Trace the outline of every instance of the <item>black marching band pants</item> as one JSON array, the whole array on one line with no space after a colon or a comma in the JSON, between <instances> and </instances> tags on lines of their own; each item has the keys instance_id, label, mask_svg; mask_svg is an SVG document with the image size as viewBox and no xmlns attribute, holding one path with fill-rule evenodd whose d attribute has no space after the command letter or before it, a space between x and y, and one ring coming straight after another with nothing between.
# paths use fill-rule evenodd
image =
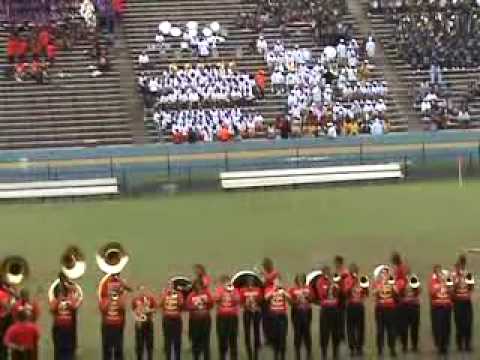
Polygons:
<instances>
[{"instance_id":1,"label":"black marching band pants","mask_svg":"<svg viewBox=\"0 0 480 360\"><path fill-rule=\"evenodd\" d=\"M146 352L147 358L146 356L147 360L152 360L153 358L154 329L153 321L151 319L144 321L137 321L135 324L135 346L136 356L137 360L144 360L144 355Z\"/></svg>"},{"instance_id":2,"label":"black marching band pants","mask_svg":"<svg viewBox=\"0 0 480 360\"><path fill-rule=\"evenodd\" d=\"M291 316L293 328L294 336L294 340L295 356L296 360L301 360L301 350L303 344L305 347L307 360L312 358L312 338L311 333L312 311L311 309L292 309Z\"/></svg>"},{"instance_id":3,"label":"black marching band pants","mask_svg":"<svg viewBox=\"0 0 480 360\"><path fill-rule=\"evenodd\" d=\"M189 333L192 345L193 360L199 360L203 354L203 360L210 360L210 343L211 323L211 319L210 315L202 317L191 317L189 323Z\"/></svg>"},{"instance_id":4,"label":"black marching band pants","mask_svg":"<svg viewBox=\"0 0 480 360\"><path fill-rule=\"evenodd\" d=\"M348 304L346 310L346 317L347 335L348 345L350 350L352 354L356 354L360 355L363 353L363 349L365 336L365 309L363 304Z\"/></svg>"},{"instance_id":5,"label":"black marching band pants","mask_svg":"<svg viewBox=\"0 0 480 360\"><path fill-rule=\"evenodd\" d=\"M61 326L53 326L52 330L52 334L54 347L54 360L72 360L75 358L76 346L76 341L77 337L76 332L76 326L77 325L73 324L67 327Z\"/></svg>"},{"instance_id":6,"label":"black marching band pants","mask_svg":"<svg viewBox=\"0 0 480 360\"><path fill-rule=\"evenodd\" d=\"M440 354L446 354L448 351L450 341L451 327L451 308L447 306L432 306L431 311L432 328L434 343L437 349Z\"/></svg>"},{"instance_id":7,"label":"black marching band pants","mask_svg":"<svg viewBox=\"0 0 480 360\"><path fill-rule=\"evenodd\" d=\"M383 354L384 347L385 341L385 332L387 336L387 342L391 355L396 354L396 331L398 326L397 321L397 309L393 308L389 308L381 307L377 306L375 310L376 328L377 332L376 336L377 344L377 350L379 354Z\"/></svg>"},{"instance_id":8,"label":"black marching band pants","mask_svg":"<svg viewBox=\"0 0 480 360\"><path fill-rule=\"evenodd\" d=\"M183 325L181 317L163 317L162 321L162 325L164 338L164 349L166 360L179 360L181 359L182 333ZM172 351L173 353L173 359L172 358Z\"/></svg>"},{"instance_id":9,"label":"black marching band pants","mask_svg":"<svg viewBox=\"0 0 480 360\"><path fill-rule=\"evenodd\" d=\"M217 315L216 324L217 336L218 340L219 352L219 360L227 360L227 354L230 354L230 360L238 360L238 329L239 325L238 316L235 315L231 316L227 316Z\"/></svg>"},{"instance_id":10,"label":"black marching band pants","mask_svg":"<svg viewBox=\"0 0 480 360\"><path fill-rule=\"evenodd\" d=\"M472 324L473 326L473 309L471 300L465 300L461 301L457 300L454 304L454 317L456 329L456 340L457 346L459 350L464 350L471 351Z\"/></svg>"},{"instance_id":11,"label":"black marching band pants","mask_svg":"<svg viewBox=\"0 0 480 360\"><path fill-rule=\"evenodd\" d=\"M124 330L122 326L118 326L103 324L102 327L103 358L103 360L123 360L124 356L123 349L123 336Z\"/></svg>"},{"instance_id":12,"label":"black marching band pants","mask_svg":"<svg viewBox=\"0 0 480 360\"><path fill-rule=\"evenodd\" d=\"M399 334L403 352L406 352L408 349L409 338L410 340L410 344L413 351L417 351L418 349L419 328L420 322L420 304L400 304L398 310Z\"/></svg>"},{"instance_id":13,"label":"black marching band pants","mask_svg":"<svg viewBox=\"0 0 480 360\"><path fill-rule=\"evenodd\" d=\"M270 313L269 316L270 327L269 331L271 332L271 343L273 350L274 356L274 360L286 360L286 342L288 327L288 319L286 314L280 314Z\"/></svg>"},{"instance_id":14,"label":"black marching band pants","mask_svg":"<svg viewBox=\"0 0 480 360\"><path fill-rule=\"evenodd\" d=\"M12 319L10 315L8 315L0 319L0 360L7 360L8 358L8 349L4 344L3 339L6 332L12 322Z\"/></svg>"},{"instance_id":15,"label":"black marching band pants","mask_svg":"<svg viewBox=\"0 0 480 360\"><path fill-rule=\"evenodd\" d=\"M244 311L243 316L244 334L245 338L245 342L248 358L248 360L258 360L259 351L261 344L261 340L260 329L262 316L260 311ZM253 344L252 341L252 332L253 334Z\"/></svg>"},{"instance_id":16,"label":"black marching band pants","mask_svg":"<svg viewBox=\"0 0 480 360\"><path fill-rule=\"evenodd\" d=\"M338 358L338 350L341 339L340 318L340 312L339 308L335 307L323 307L320 311L320 343L322 358L327 358L328 347L331 337L332 343L333 357L334 359Z\"/></svg>"}]
</instances>

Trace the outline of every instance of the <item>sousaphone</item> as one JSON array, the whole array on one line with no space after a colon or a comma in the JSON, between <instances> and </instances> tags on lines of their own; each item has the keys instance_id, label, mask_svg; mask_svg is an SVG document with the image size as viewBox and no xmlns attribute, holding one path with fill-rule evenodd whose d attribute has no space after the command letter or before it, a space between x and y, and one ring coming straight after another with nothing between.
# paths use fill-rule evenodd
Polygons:
<instances>
[{"instance_id":1,"label":"sousaphone","mask_svg":"<svg viewBox=\"0 0 480 360\"><path fill-rule=\"evenodd\" d=\"M69 246L62 255L60 260L61 270L58 277L53 282L50 286L48 292L48 299L51 301L58 297L63 287L67 287L69 290L74 292L74 296L83 302L83 291L80 285L74 281L83 277L86 270L85 256L77 246Z\"/></svg>"},{"instance_id":2,"label":"sousaphone","mask_svg":"<svg viewBox=\"0 0 480 360\"><path fill-rule=\"evenodd\" d=\"M0 267L3 280L7 285L14 286L19 285L23 282L28 278L30 272L29 267L27 261L23 257L19 256L10 256L4 259Z\"/></svg>"},{"instance_id":3,"label":"sousaphone","mask_svg":"<svg viewBox=\"0 0 480 360\"><path fill-rule=\"evenodd\" d=\"M101 271L108 275L117 274L121 273L127 264L129 260L129 256L128 255L120 243L116 242L110 242L105 245L97 251L96 258L97 264Z\"/></svg>"},{"instance_id":4,"label":"sousaphone","mask_svg":"<svg viewBox=\"0 0 480 360\"><path fill-rule=\"evenodd\" d=\"M244 270L238 272L232 276L231 280L231 284L236 288L242 288L247 287L248 284L252 282L253 286L262 288L264 287L264 283L261 276L256 272L254 271L248 270Z\"/></svg>"}]
</instances>

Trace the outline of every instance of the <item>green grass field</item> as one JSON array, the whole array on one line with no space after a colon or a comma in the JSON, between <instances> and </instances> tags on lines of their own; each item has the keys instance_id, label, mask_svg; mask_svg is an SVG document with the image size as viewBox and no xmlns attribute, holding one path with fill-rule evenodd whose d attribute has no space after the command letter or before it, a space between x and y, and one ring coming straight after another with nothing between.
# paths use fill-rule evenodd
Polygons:
<instances>
[{"instance_id":1,"label":"green grass field","mask_svg":"<svg viewBox=\"0 0 480 360\"><path fill-rule=\"evenodd\" d=\"M462 189L455 182L429 182L425 183L404 183L393 185L361 186L318 189L216 193L111 200L1 205L0 212L2 238L0 255L23 254L31 264L32 274L28 284L33 293L39 285L44 289L41 299L44 310L41 320L45 335L42 344L42 359L51 359L50 317L46 309L46 289L59 270L59 256L68 244L79 244L88 255L89 267L82 281L86 298L80 316L80 359L100 359L99 318L94 287L101 275L94 262L95 251L103 243L112 240L122 242L130 254L131 259L124 276L133 284L145 283L156 292L162 288L170 276L180 273L191 274L191 264L198 262L206 264L211 274L216 275L252 267L265 256L273 257L289 283L296 272L307 272L320 263L331 263L335 254L343 254L347 261L356 261L363 271L370 274L376 264L386 262L392 250L400 251L419 275L425 280L434 262L452 266L460 248L480 247L478 240L479 221L477 200L480 196L480 182L467 182ZM427 299L424 297L422 323L422 359L430 358L432 351ZM369 310L367 350L373 353L374 343L372 314ZM126 342L128 359L133 359L132 321L130 317ZM480 272L480 258L470 257L470 269ZM162 359L160 330L157 322L157 358ZM314 334L317 338L318 319L315 315ZM185 340L186 359L190 358ZM215 346L215 336L212 332L212 346Z\"/></svg>"}]
</instances>

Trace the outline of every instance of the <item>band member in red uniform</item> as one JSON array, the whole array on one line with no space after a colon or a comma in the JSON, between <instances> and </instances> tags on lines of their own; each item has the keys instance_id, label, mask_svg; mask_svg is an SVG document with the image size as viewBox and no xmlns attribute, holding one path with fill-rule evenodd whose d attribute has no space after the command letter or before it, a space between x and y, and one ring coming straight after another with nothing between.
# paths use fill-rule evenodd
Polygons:
<instances>
[{"instance_id":1,"label":"band member in red uniform","mask_svg":"<svg viewBox=\"0 0 480 360\"><path fill-rule=\"evenodd\" d=\"M216 326L219 349L219 360L227 360L227 353L230 353L230 360L236 360L238 357L238 321L240 305L240 292L232 285L228 276L224 275L220 277L220 283L215 292L214 298L217 305L217 313Z\"/></svg>"},{"instance_id":2,"label":"band member in red uniform","mask_svg":"<svg viewBox=\"0 0 480 360\"><path fill-rule=\"evenodd\" d=\"M201 280L204 287L208 289L211 287L212 283L211 277L208 274L204 265L200 264L196 264L193 266L194 274L195 278Z\"/></svg>"},{"instance_id":3,"label":"band member in red uniform","mask_svg":"<svg viewBox=\"0 0 480 360\"><path fill-rule=\"evenodd\" d=\"M198 279L193 282L193 288L187 298L186 304L189 311L189 333L192 344L193 360L198 360L203 356L204 360L210 360L210 346L211 318L210 311L213 306L213 298L209 290L205 287L200 279Z\"/></svg>"},{"instance_id":4,"label":"band member in red uniform","mask_svg":"<svg viewBox=\"0 0 480 360\"><path fill-rule=\"evenodd\" d=\"M340 341L345 341L346 317L345 315L346 311L346 299L345 295L346 293L345 287L345 283L349 281L350 274L347 267L345 266L343 257L337 254L334 259L335 273L333 277L334 281L338 284L340 289L339 300L339 331Z\"/></svg>"},{"instance_id":5,"label":"band member in red uniform","mask_svg":"<svg viewBox=\"0 0 480 360\"><path fill-rule=\"evenodd\" d=\"M17 320L7 331L4 337L3 342L11 351L12 360L36 360L38 357L38 345L40 337L40 331L38 327L34 322L30 320L30 315L24 311L20 310L17 315Z\"/></svg>"},{"instance_id":6,"label":"band member in red uniform","mask_svg":"<svg viewBox=\"0 0 480 360\"><path fill-rule=\"evenodd\" d=\"M349 268L350 275L345 282L344 287L346 302L346 314L347 336L348 343L350 350L352 356L362 356L363 354L365 327L365 308L364 303L369 294L369 283L367 277L360 277L358 267L356 264L351 264Z\"/></svg>"},{"instance_id":7,"label":"band member in red uniform","mask_svg":"<svg viewBox=\"0 0 480 360\"><path fill-rule=\"evenodd\" d=\"M331 273L330 268L327 266L322 269L323 274L318 279L315 285L316 293L321 310L320 311L320 344L322 356L323 359L327 359L328 347L331 337L332 343L332 348L333 358L337 360L339 345L341 340L340 335L340 327L341 327L339 314L340 304L340 286L331 279Z\"/></svg>"},{"instance_id":8,"label":"band member in red uniform","mask_svg":"<svg viewBox=\"0 0 480 360\"><path fill-rule=\"evenodd\" d=\"M291 300L292 308L291 313L291 317L293 325L295 354L297 360L301 360L301 353L302 343L305 347L307 360L312 359L312 339L311 332L312 310L311 304L314 299L314 293L310 286L306 282L306 274L297 274L295 278L295 286L289 289L289 293Z\"/></svg>"},{"instance_id":9,"label":"band member in red uniform","mask_svg":"<svg viewBox=\"0 0 480 360\"><path fill-rule=\"evenodd\" d=\"M60 281L58 294L49 301L50 310L54 318L52 332L54 347L54 360L74 360L77 344L77 311L80 306L82 301L74 289L68 288L67 280L61 272L59 276Z\"/></svg>"},{"instance_id":10,"label":"band member in red uniform","mask_svg":"<svg viewBox=\"0 0 480 360\"><path fill-rule=\"evenodd\" d=\"M162 325L164 337L164 344L165 356L167 360L172 360L172 350L173 352L173 360L181 360L182 332L183 327L182 316L182 311L184 304L184 298L182 292L175 290L173 282L171 281L168 286L161 295L160 300L159 307L162 313Z\"/></svg>"},{"instance_id":11,"label":"band member in red uniform","mask_svg":"<svg viewBox=\"0 0 480 360\"><path fill-rule=\"evenodd\" d=\"M453 293L454 309L454 315L456 330L456 341L458 350L470 352L472 350L471 343L473 319L473 309L471 297L474 289L474 279L473 274L469 273L466 268L466 259L465 255L460 255L455 267L454 273L452 275L454 283Z\"/></svg>"},{"instance_id":12,"label":"band member in red uniform","mask_svg":"<svg viewBox=\"0 0 480 360\"><path fill-rule=\"evenodd\" d=\"M267 289L276 286L279 280L280 274L278 270L275 267L272 259L267 257L263 259L262 266L262 272L264 283L265 289ZM267 303L264 303L262 310L262 322L264 337L267 343L270 344L273 342L271 328L270 313L269 308Z\"/></svg>"},{"instance_id":13,"label":"band member in red uniform","mask_svg":"<svg viewBox=\"0 0 480 360\"><path fill-rule=\"evenodd\" d=\"M2 283L0 286L0 360L8 360L8 349L2 341L7 330L12 323L12 316L11 311L12 305L14 301L14 297L12 291L6 283Z\"/></svg>"},{"instance_id":14,"label":"band member in red uniform","mask_svg":"<svg viewBox=\"0 0 480 360\"><path fill-rule=\"evenodd\" d=\"M399 317L398 319L399 323L399 335L402 346L402 350L404 353L408 351L408 341L410 337L411 347L413 352L418 352L418 342L420 319L420 283L417 277L413 275L411 275L408 280L407 285L400 290L398 311Z\"/></svg>"},{"instance_id":15,"label":"band member in red uniform","mask_svg":"<svg viewBox=\"0 0 480 360\"><path fill-rule=\"evenodd\" d=\"M135 320L135 347L137 359L142 360L144 359L144 353L146 353L148 360L153 360L153 354L154 332L153 315L157 306L155 299L151 294L148 294L144 286L138 286L138 294L132 299L132 309Z\"/></svg>"},{"instance_id":16,"label":"band member in red uniform","mask_svg":"<svg viewBox=\"0 0 480 360\"><path fill-rule=\"evenodd\" d=\"M448 353L450 341L451 327L451 313L453 302L452 303L453 293L453 282L449 274L444 273L439 265L435 265L433 269L433 273L431 277L430 284L431 314L434 343L439 353L444 355Z\"/></svg>"},{"instance_id":17,"label":"band member in red uniform","mask_svg":"<svg viewBox=\"0 0 480 360\"><path fill-rule=\"evenodd\" d=\"M248 278L247 281L246 287L241 289L241 299L243 306L243 319L245 340L248 358L248 360L258 360L259 351L261 344L260 332L261 318L262 320L261 308L263 301L263 289L255 285L253 278ZM252 332L253 334L253 345L252 342Z\"/></svg>"},{"instance_id":18,"label":"band member in red uniform","mask_svg":"<svg viewBox=\"0 0 480 360\"><path fill-rule=\"evenodd\" d=\"M12 314L14 321L17 321L17 317L18 313L24 311L29 317L31 321L35 322L38 320L40 313L40 308L38 302L35 300L31 300L29 291L26 289L22 289L19 294L19 298L16 300L14 305L12 309Z\"/></svg>"},{"instance_id":19,"label":"band member in red uniform","mask_svg":"<svg viewBox=\"0 0 480 360\"><path fill-rule=\"evenodd\" d=\"M100 301L100 310L102 314L102 332L103 354L103 360L123 360L124 355L123 350L123 339L125 323L126 299L126 295L118 288L111 288L109 297L103 298Z\"/></svg>"},{"instance_id":20,"label":"band member in red uniform","mask_svg":"<svg viewBox=\"0 0 480 360\"><path fill-rule=\"evenodd\" d=\"M99 295L98 293L99 298L109 298L111 291L115 291L118 295L122 295L126 292L131 291L131 289L121 277L119 273L114 274L108 274L103 277L100 282L98 287Z\"/></svg>"},{"instance_id":21,"label":"band member in red uniform","mask_svg":"<svg viewBox=\"0 0 480 360\"><path fill-rule=\"evenodd\" d=\"M375 307L375 314L377 333L377 350L379 355L383 355L385 339L385 331L387 336L387 341L391 356L396 357L396 334L398 325L396 321L398 293L394 277L390 268L385 266L374 285Z\"/></svg>"},{"instance_id":22,"label":"band member in red uniform","mask_svg":"<svg viewBox=\"0 0 480 360\"><path fill-rule=\"evenodd\" d=\"M271 338L274 355L274 360L285 360L286 352L286 341L288 326L288 319L287 315L288 307L288 301L290 301L290 296L280 283L278 279L273 286L271 286L265 290L265 300L267 304L270 324L269 325L271 333Z\"/></svg>"}]
</instances>

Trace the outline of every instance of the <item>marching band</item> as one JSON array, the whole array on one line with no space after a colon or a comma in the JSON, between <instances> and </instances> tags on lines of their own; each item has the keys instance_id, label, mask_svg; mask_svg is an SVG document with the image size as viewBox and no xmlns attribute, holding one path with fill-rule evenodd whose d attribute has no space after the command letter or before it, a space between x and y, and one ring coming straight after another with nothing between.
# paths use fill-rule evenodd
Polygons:
<instances>
[{"instance_id":1,"label":"marching band","mask_svg":"<svg viewBox=\"0 0 480 360\"><path fill-rule=\"evenodd\" d=\"M216 311L215 318L219 360L238 360L238 334L242 322L248 360L259 360L263 343L270 346L275 360L286 360L288 323L291 319L295 360L312 359L312 322L314 305L320 306L320 346L322 358L326 359L330 349L333 359L339 358L340 344L345 341L352 357L364 355L366 316L366 301L371 295L374 301L377 351L380 356L384 353L385 341L391 356L397 356L397 340L403 352L419 352L419 339L421 282L397 252L392 254L391 263L377 266L372 275L372 280L353 263L347 267L341 255L334 258L332 271L329 266L296 275L293 286L287 287L271 259L265 258L260 268L240 271L233 276L222 275L215 290L211 290L212 281L203 265L194 265L194 277L178 276L172 278L158 296L141 285L134 289L122 278L121 273L129 261L129 256L119 243L111 242L102 247L96 255L97 265L104 274L98 284L98 301L101 318L103 360L124 359L124 330L129 306L133 316L135 327L135 351L138 360L154 359L154 316L157 310L161 313L165 358L171 360L181 360L181 355L184 312L188 314L188 331L193 360L210 359L210 341L212 326L212 309ZM433 342L439 354L448 354L453 318L458 351L472 352L473 305L472 298L475 282L474 274L468 271L466 256L461 254L451 271L435 264L428 284ZM36 322L40 313L36 296L30 297L27 290L20 286L29 274L28 264L22 257L7 257L1 264L0 305L0 359L37 360L39 331ZM52 336L55 360L73 360L76 356L78 311L84 300L83 290L78 282L86 270L85 256L78 247L70 246L61 256L59 274L48 289L49 308L52 316Z\"/></svg>"}]
</instances>

